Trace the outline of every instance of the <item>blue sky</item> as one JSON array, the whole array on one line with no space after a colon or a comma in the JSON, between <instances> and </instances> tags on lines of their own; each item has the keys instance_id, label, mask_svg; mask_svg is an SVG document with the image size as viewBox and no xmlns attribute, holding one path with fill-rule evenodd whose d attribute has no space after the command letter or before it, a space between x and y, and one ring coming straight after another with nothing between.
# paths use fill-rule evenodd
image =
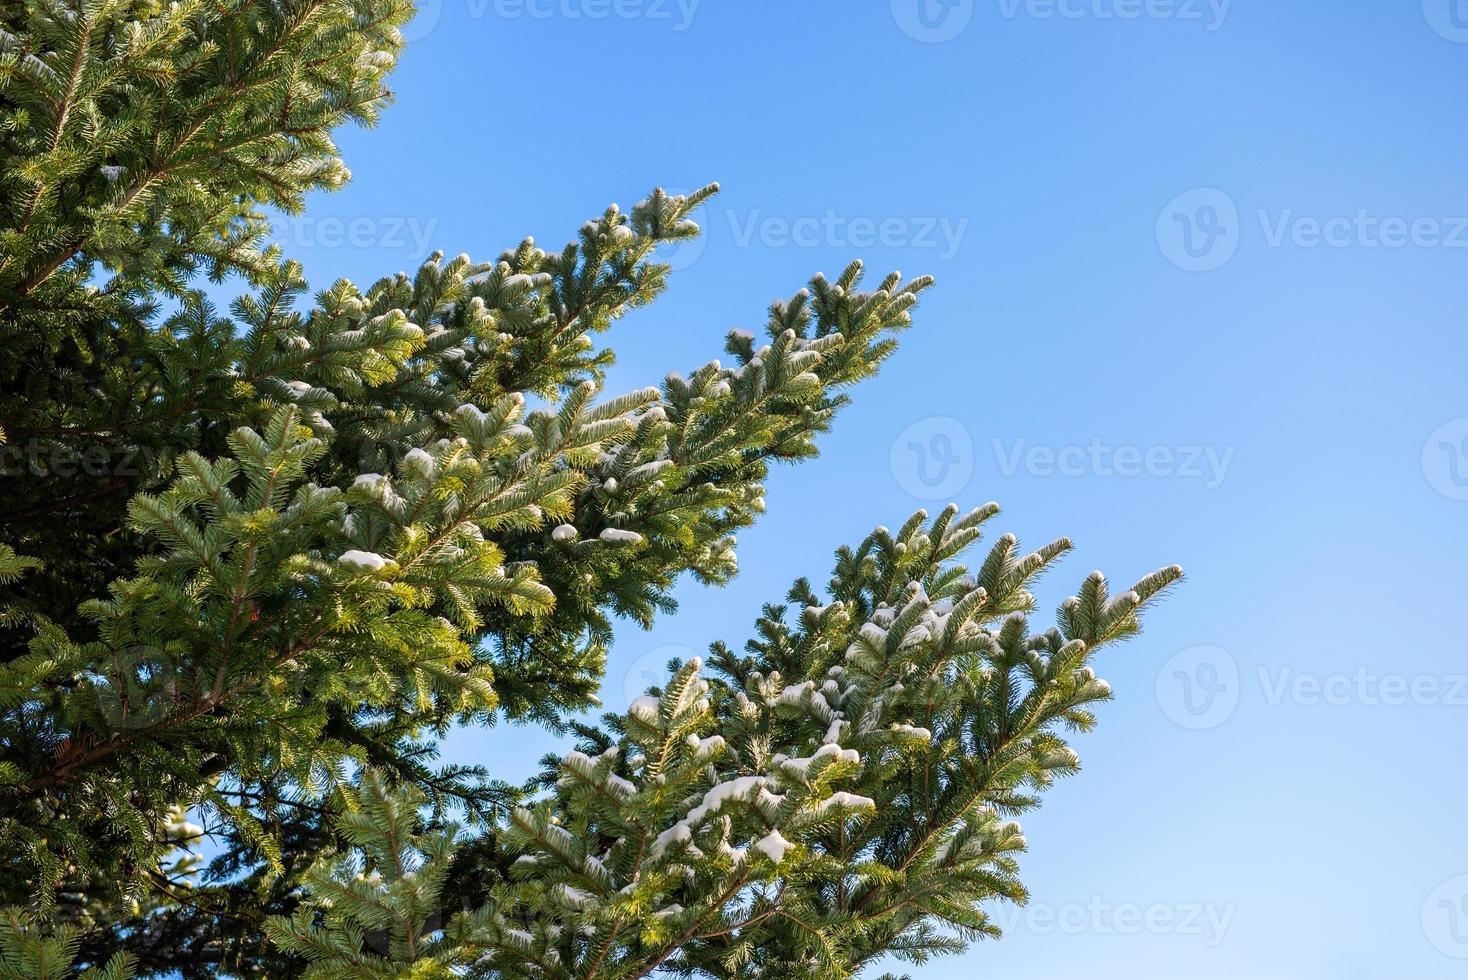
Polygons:
<instances>
[{"instance_id":1,"label":"blue sky","mask_svg":"<svg viewBox=\"0 0 1468 980\"><path fill-rule=\"evenodd\" d=\"M774 475L764 522L740 537L741 578L725 590L681 589L682 610L650 632L620 631L604 698L614 708L672 653L743 640L757 611L801 574L824 581L834 549L921 507L1001 501L1000 526L1032 545L1068 534L1078 550L1040 595L1050 609L1095 566L1124 584L1164 563L1182 563L1190 578L1133 643L1109 652L1100 667L1117 692L1097 732L1077 742L1085 767L1026 822L1031 909L1007 915L1009 936L917 971L921 977L1232 978L1287 980L1462 977L1468 951L1468 801L1460 749L1468 708L1468 644L1461 631L1468 534L1468 330L1468 109L1468 4L1455 0L923 0L745 0L431 0L393 84L398 100L376 131L340 135L355 180L279 230L316 285L413 268L434 247L487 260L526 234L555 247L612 200L628 206L653 186L724 185L704 211L705 245L680 254L670 293L615 328L614 391L645 385L718 356L728 328L758 328L768 303L860 256L872 270L938 276L900 350L839 421L818 461ZM555 738L505 729L457 735L448 753L520 778Z\"/></svg>"}]
</instances>

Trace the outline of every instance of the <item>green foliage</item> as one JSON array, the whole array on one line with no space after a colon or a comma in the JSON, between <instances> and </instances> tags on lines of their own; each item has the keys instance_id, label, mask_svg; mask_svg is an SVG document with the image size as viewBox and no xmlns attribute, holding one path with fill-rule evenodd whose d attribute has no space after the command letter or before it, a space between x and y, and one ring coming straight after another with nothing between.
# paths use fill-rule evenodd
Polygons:
<instances>
[{"instance_id":1,"label":"green foliage","mask_svg":"<svg viewBox=\"0 0 1468 980\"><path fill-rule=\"evenodd\" d=\"M769 307L761 333L729 332L724 357L625 394L603 389L613 355L597 338L668 285L656 249L700 233L690 216L718 187L606 209L557 252L525 239L486 263L436 253L415 272L309 293L299 266L263 244L266 208L288 211L347 178L331 129L376 120L412 5L400 0L25 0L0 8L0 601L0 905L26 909L0 921L0 968L6 976L240 976L843 976L887 952L918 961L992 931L981 903L1019 897L1012 816L1076 763L1058 732L1088 727L1105 690L1087 665L1095 649L1136 632L1138 609L1177 577L1167 569L1114 598L1092 577L1046 633L1028 633L1029 583L1067 548L1063 541L1026 557L1005 537L971 577L952 562L993 510L914 521L840 555L826 606L799 582L787 606L769 606L746 656L723 649L599 729L566 722L594 705L616 617L650 625L683 575L717 586L736 574L735 535L761 514L770 464L810 459L853 384L877 373L931 279L890 275L866 287L859 262ZM511 722L572 731L585 743L529 787L498 782L483 766L440 766L436 747L452 726ZM241 295L222 310L198 287L235 274Z\"/></svg>"},{"instance_id":2,"label":"green foliage","mask_svg":"<svg viewBox=\"0 0 1468 980\"><path fill-rule=\"evenodd\" d=\"M418 813L426 798L414 788L392 793L374 772L364 776L360 791L345 794L346 811L338 818L337 829L353 850L314 865L304 879L310 902L289 918L277 916L265 926L274 943L312 963L304 975L309 980L398 977L423 979L456 977L473 960L472 937L483 928L475 916L460 914L447 924L442 921L442 893L456 846L457 829L453 825L422 833Z\"/></svg>"},{"instance_id":3,"label":"green foliage","mask_svg":"<svg viewBox=\"0 0 1468 980\"><path fill-rule=\"evenodd\" d=\"M0 911L0 980L66 980L73 977L82 980L131 980L135 975L132 957L124 953L115 954L106 964L75 973L73 968L80 946L81 930L73 926L63 926L48 930L30 920L21 912L13 908Z\"/></svg>"},{"instance_id":4,"label":"green foliage","mask_svg":"<svg viewBox=\"0 0 1468 980\"><path fill-rule=\"evenodd\" d=\"M413 14L409 0L179 0L19 0L0 19L0 313L33 312L76 314L97 305L94 299L66 309L98 263L115 274L100 291L115 296L150 288L181 292L193 270L266 269L258 246L266 229L259 205L298 210L307 190L339 186L348 177L329 132L347 119L371 124L388 95L382 84L403 45L397 29Z\"/></svg>"},{"instance_id":5,"label":"green foliage","mask_svg":"<svg viewBox=\"0 0 1468 980\"><path fill-rule=\"evenodd\" d=\"M1138 611L1182 574L1165 568L1114 598L1097 572L1060 608L1057 627L1033 633L1031 583L1071 546L1063 539L1024 555L1009 534L1000 538L973 574L954 562L998 508L991 504L961 517L951 506L929 524L921 511L895 534L881 528L854 550L842 549L824 602L801 580L783 605L767 607L743 656L715 644L708 679L698 660L681 666L668 686L586 736L582 751L556 763L555 794L537 807L516 812L510 837L531 857L517 883L494 896L527 916L535 933L577 967L565 976L641 977L656 966L676 975L848 977L876 958L891 954L919 963L996 931L981 903L1024 898L1015 860L1025 841L1011 817L1038 805L1038 794L1079 765L1063 734L1093 726L1092 707L1111 694L1089 665L1096 650L1136 632ZM544 890L571 879L594 896L574 909L543 899ZM493 976L544 975L502 949ZM606 876L584 874L594 863Z\"/></svg>"},{"instance_id":6,"label":"green foliage","mask_svg":"<svg viewBox=\"0 0 1468 980\"><path fill-rule=\"evenodd\" d=\"M580 749L549 761L542 796L512 811L497 834L498 869L468 861L456 876L491 875L484 904L462 912L435 942L453 938L471 977L633 978L651 974L720 977L849 977L883 955L921 963L998 932L984 904L1025 899L1017 862L1027 843L1013 817L1037 806L1041 792L1080 766L1065 736L1094 726L1093 707L1111 696L1091 665L1096 650L1137 633L1139 612L1181 577L1177 567L1161 569L1115 597L1099 572L1088 576L1048 630L1032 632L1030 585L1071 547L1063 538L1026 555L1009 534L999 538L973 574L955 561L998 509L992 504L962 516L951 506L930 522L921 511L896 534L880 529L855 550L842 549L824 602L801 580L785 604L767 607L743 655L715 644L708 677L700 660L678 666L671 680L598 728L583 728ZM398 887L387 878L368 887L360 916L315 887L312 896L337 936L356 937L370 921L427 934L421 918L379 912ZM348 943L331 975L346 975L357 945ZM397 839L384 815L375 833Z\"/></svg>"},{"instance_id":7,"label":"green foliage","mask_svg":"<svg viewBox=\"0 0 1468 980\"><path fill-rule=\"evenodd\" d=\"M239 396L222 373L231 366L230 324L190 289L196 276L243 272L278 302L283 278L304 287L262 243L268 231L262 208L298 211L308 190L338 187L348 176L331 137L332 128L348 120L371 124L390 95L382 84L403 44L397 29L413 14L408 0L16 0L0 7L0 347L0 498L7 500L6 538L48 562L21 597L0 583L0 606L63 619L130 569L136 545L117 536L131 495L162 480L173 457L191 447L216 456L226 433L240 423ZM159 324L162 303L184 310Z\"/></svg>"},{"instance_id":8,"label":"green foliage","mask_svg":"<svg viewBox=\"0 0 1468 980\"><path fill-rule=\"evenodd\" d=\"M130 419L117 436L164 425L185 448L127 486L134 493L110 530L120 553L104 570L134 569L104 582L56 537L57 516L90 511L88 491L73 499L43 491L51 475L13 474L40 507L6 525L16 548L62 566L72 589L106 590L67 611L52 591L11 584L7 616L35 623L34 634L0 674L16 751L0 791L0 818L48 893L64 880L99 876L129 895L141 888L159 852L159 815L175 802L206 806L269 878L286 874L278 802L334 793L348 763L373 763L421 786L437 805L462 805L482 819L504 794L479 771L438 772L431 766L432 736L498 715L556 723L562 712L591 704L615 614L650 623L681 572L719 583L735 573L732 533L761 512L769 460L806 458L846 396L837 391L874 371L927 279L861 293L859 265L771 309L765 345L731 334L732 368L713 362L661 386L598 400L607 351L594 351L588 335L661 290L666 270L650 256L667 228L686 236L686 214L713 189L683 198L655 194L628 215L611 208L554 260L526 242L491 265L434 257L414 279L384 279L365 293L340 282L306 315L291 307L300 283L292 266L223 321L197 296L147 337L159 364L118 390L134 403L70 408Z\"/></svg>"}]
</instances>

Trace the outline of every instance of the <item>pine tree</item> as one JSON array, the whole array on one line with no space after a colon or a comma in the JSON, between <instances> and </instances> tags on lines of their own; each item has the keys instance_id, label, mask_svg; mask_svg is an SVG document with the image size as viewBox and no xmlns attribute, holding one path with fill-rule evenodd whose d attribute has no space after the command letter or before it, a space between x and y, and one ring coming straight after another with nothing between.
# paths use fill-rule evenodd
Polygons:
<instances>
[{"instance_id":1,"label":"pine tree","mask_svg":"<svg viewBox=\"0 0 1468 980\"><path fill-rule=\"evenodd\" d=\"M217 277L229 269L268 270L272 263L259 247L268 229L260 206L299 211L306 191L340 186L348 177L329 132L347 120L371 124L390 95L382 85L403 45L397 29L413 15L409 0L37 0L19 0L0 13L0 118L5 122L0 180L0 312L41 315L81 322L111 301L151 300L153 292L182 293L197 270ZM112 273L101 287L84 289L97 264Z\"/></svg>"},{"instance_id":2,"label":"pine tree","mask_svg":"<svg viewBox=\"0 0 1468 980\"><path fill-rule=\"evenodd\" d=\"M13 908L0 912L0 980L66 980L78 977L82 980L131 980L135 975L131 957L123 953L116 954L104 965L87 969L78 974L72 969L80 948L81 928L69 925L48 929Z\"/></svg>"},{"instance_id":3,"label":"pine tree","mask_svg":"<svg viewBox=\"0 0 1468 980\"><path fill-rule=\"evenodd\" d=\"M0 362L0 499L7 500L6 540L25 539L46 565L29 577L23 596L0 585L0 603L13 617L31 611L62 620L129 570L135 548L116 534L132 494L158 483L172 458L192 447L217 455L248 393L232 383L222 334L230 325L195 292L200 277L242 273L279 301L303 288L266 241L265 208L299 212L306 192L340 186L349 176L330 135L344 121L372 124L390 95L383 83L403 45L398 29L412 14L411 0L18 0L0 6L0 345L7 355ZM161 327L160 312L184 306Z\"/></svg>"},{"instance_id":4,"label":"pine tree","mask_svg":"<svg viewBox=\"0 0 1468 980\"><path fill-rule=\"evenodd\" d=\"M309 980L335 980L350 977L452 978L473 963L475 934L483 928L474 916L459 915L445 923L442 918L442 894L457 844L457 827L421 828L419 811L427 799L415 788L392 792L374 772L365 773L360 792L346 794L346 809L335 825L352 849L316 864L306 876L305 888L312 900L292 917L276 917L265 926L274 942L314 964L304 975ZM318 923L317 908L328 910Z\"/></svg>"},{"instance_id":5,"label":"pine tree","mask_svg":"<svg viewBox=\"0 0 1468 980\"><path fill-rule=\"evenodd\" d=\"M1135 611L1176 576L1164 571L1114 600L1090 579L1051 633L1025 634L1026 586L1064 547L1021 558L1004 538L971 581L951 561L989 512L881 533L840 559L826 607L804 585L767 612L746 657L716 646L708 667L681 664L672 684L596 729L566 719L594 705L616 617L650 625L684 575L717 586L736 574L735 535L761 514L769 466L810 459L853 384L877 373L931 279L889 275L867 289L859 262L770 306L761 337L733 330L718 359L627 394L603 390L613 353L596 339L668 285L658 248L699 234L690 215L717 187L607 208L554 253L526 238L488 262L441 255L363 288L342 280L310 297L300 267L266 242L265 209L298 210L306 193L347 179L330 133L343 122L374 122L412 5L394 0L24 0L0 10L0 617L0 907L0 968L15 976L257 976L788 975L849 972L887 952L919 959L989 930L978 903L1022 894L1013 873L1018 832L998 822L1075 764L1053 729L1090 724L1087 705L1106 696L1085 665L1095 648L1136 630ZM530 786L508 785L481 766L440 766L436 746L451 727L507 722L557 727L585 743ZM203 276L241 288L226 311L201 290Z\"/></svg>"},{"instance_id":6,"label":"pine tree","mask_svg":"<svg viewBox=\"0 0 1468 980\"><path fill-rule=\"evenodd\" d=\"M311 886L311 902L282 938L315 960L322 976L356 976L364 930L372 924L454 942L469 976L633 979L651 974L715 977L848 977L885 955L920 963L999 932L983 904L1026 899L1017 864L1026 842L1014 817L1037 806L1041 792L1080 766L1064 735L1094 726L1093 707L1111 694L1091 665L1096 651L1139 631L1138 613L1181 576L1177 568L1163 568L1116 596L1098 571L1059 607L1056 626L1033 632L1031 584L1071 547L1063 538L1026 555L1011 535L1001 536L973 573L955 562L999 508L992 504L962 516L951 506L931 521L920 511L896 534L880 528L855 550L842 549L825 598L799 580L781 605L767 606L743 655L715 643L709 662L674 663L672 679L596 728L580 727L581 747L547 763L542 794L495 827L496 858L462 865L457 876L489 879L484 903L430 929L417 904L409 915L381 912L402 887L390 876L363 888L342 873ZM394 837L388 813L378 819L377 837ZM329 925L313 931L314 908ZM333 899L350 886L350 905Z\"/></svg>"},{"instance_id":7,"label":"pine tree","mask_svg":"<svg viewBox=\"0 0 1468 980\"><path fill-rule=\"evenodd\" d=\"M166 372L179 386L161 399L139 392L140 413L172 398L196 415L195 430L237 420L215 457L191 448L167 460L168 482L134 493L122 523L137 567L70 614L30 600L52 596L19 580L6 614L35 633L0 674L14 749L0 793L6 835L30 865L10 887L18 901L39 875L43 901L65 880L104 880L134 891L156 862L160 814L179 801L207 807L272 876L282 875L280 810L338 787L349 763L372 763L482 817L505 793L476 770L435 770L430 741L451 726L506 717L549 721L592 702L614 613L650 622L682 571L718 583L734 573L731 533L758 515L769 460L805 458L844 397L834 391L874 371L927 279L861 292L859 266L771 308L768 345L731 333L735 369L712 362L656 388L598 400L607 351L594 351L587 335L659 291L666 270L649 258L657 242L692 233L685 216L712 188L688 198L654 194L628 215L611 208L556 258L525 243L492 265L434 258L412 280L384 280L364 294L340 282L305 316L290 309L294 270L236 306L234 322L211 315L199 296L155 335L181 361ZM228 410L194 408L190 378L215 372L235 403ZM49 557L45 529L11 525L18 554ZM552 405L529 413L527 395Z\"/></svg>"}]
</instances>

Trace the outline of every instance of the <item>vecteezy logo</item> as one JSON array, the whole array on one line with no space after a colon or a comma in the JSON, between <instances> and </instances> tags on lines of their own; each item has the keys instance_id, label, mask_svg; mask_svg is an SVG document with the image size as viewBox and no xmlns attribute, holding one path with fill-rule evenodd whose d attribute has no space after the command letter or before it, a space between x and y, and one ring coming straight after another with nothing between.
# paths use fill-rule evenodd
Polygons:
<instances>
[{"instance_id":1,"label":"vecteezy logo","mask_svg":"<svg viewBox=\"0 0 1468 980\"><path fill-rule=\"evenodd\" d=\"M416 5L417 11L413 17L400 31L405 43L412 43L421 40L429 35L437 25L442 13L443 0L418 0Z\"/></svg>"},{"instance_id":2,"label":"vecteezy logo","mask_svg":"<svg viewBox=\"0 0 1468 980\"><path fill-rule=\"evenodd\" d=\"M892 443L889 461L893 475L903 490L915 497L926 500L951 499L966 487L972 476L975 456L971 434L961 421L948 417L931 417L916 422L904 429Z\"/></svg>"},{"instance_id":3,"label":"vecteezy logo","mask_svg":"<svg viewBox=\"0 0 1468 980\"><path fill-rule=\"evenodd\" d=\"M1468 416L1449 421L1430 434L1422 449L1422 469L1429 483L1441 496L1455 500L1468 500Z\"/></svg>"},{"instance_id":4,"label":"vecteezy logo","mask_svg":"<svg viewBox=\"0 0 1468 980\"><path fill-rule=\"evenodd\" d=\"M1429 894L1422 908L1422 923L1425 936L1435 949L1447 956L1459 959L1468 959L1468 875L1459 875L1442 883Z\"/></svg>"},{"instance_id":5,"label":"vecteezy logo","mask_svg":"<svg viewBox=\"0 0 1468 980\"><path fill-rule=\"evenodd\" d=\"M910 37L921 42L936 43L950 40L965 30L972 18L974 11L974 0L891 0L892 15L898 26Z\"/></svg>"},{"instance_id":6,"label":"vecteezy logo","mask_svg":"<svg viewBox=\"0 0 1468 980\"><path fill-rule=\"evenodd\" d=\"M1185 649L1169 659L1159 672L1156 681L1157 700L1165 715L1181 727L1197 730L1214 728L1226 721L1233 713L1239 701L1241 686L1237 663L1227 650L1213 645L1201 645Z\"/></svg>"},{"instance_id":7,"label":"vecteezy logo","mask_svg":"<svg viewBox=\"0 0 1468 980\"><path fill-rule=\"evenodd\" d=\"M1429 26L1442 37L1456 43L1468 43L1468 0L1423 0L1423 12Z\"/></svg>"},{"instance_id":8,"label":"vecteezy logo","mask_svg":"<svg viewBox=\"0 0 1468 980\"><path fill-rule=\"evenodd\" d=\"M1200 188L1178 195L1163 208L1156 223L1156 238L1163 255L1178 268L1193 272L1212 271L1226 264L1236 252L1240 241L1240 218L1237 206L1228 194L1216 188Z\"/></svg>"},{"instance_id":9,"label":"vecteezy logo","mask_svg":"<svg viewBox=\"0 0 1468 980\"><path fill-rule=\"evenodd\" d=\"M664 687L672 676L667 667L668 663L675 658L686 662L698 655L690 647L675 644L658 647L639 656L627 669L623 677L622 704L606 706L614 710L624 710L637 698L647 693L648 689L655 686Z\"/></svg>"},{"instance_id":10,"label":"vecteezy logo","mask_svg":"<svg viewBox=\"0 0 1468 980\"><path fill-rule=\"evenodd\" d=\"M706 219L706 202L698 205L685 218L695 222L701 229L700 233L692 238L658 245L654 251L658 261L667 264L672 271L681 271L693 265L702 255L706 246L709 226ZM663 192L669 197L685 196L691 192L685 189L668 188Z\"/></svg>"}]
</instances>

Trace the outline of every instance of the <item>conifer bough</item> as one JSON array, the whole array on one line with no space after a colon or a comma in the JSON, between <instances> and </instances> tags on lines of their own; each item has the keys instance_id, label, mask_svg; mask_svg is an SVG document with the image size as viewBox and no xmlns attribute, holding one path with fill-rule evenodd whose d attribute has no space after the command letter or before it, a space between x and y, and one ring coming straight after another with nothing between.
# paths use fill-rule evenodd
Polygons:
<instances>
[{"instance_id":1,"label":"conifer bough","mask_svg":"<svg viewBox=\"0 0 1468 980\"><path fill-rule=\"evenodd\" d=\"M853 976L889 955L919 963L995 931L983 903L1019 899L1017 815L1078 763L1063 734L1088 728L1110 689L1091 672L1095 651L1138 631L1138 612L1180 576L1169 567L1116 596L1092 574L1044 632L1030 630L1030 584L1070 547L1063 539L1028 555L1001 536L971 573L956 562L998 508L923 514L841 552L824 597L803 580L764 612L743 654L715 643L706 662L673 663L672 680L594 727L570 719L595 703L615 616L650 624L682 574L716 586L735 574L734 534L759 516L770 463L810 459L852 384L876 373L930 279L889 276L865 290L859 263L770 307L761 339L731 331L723 357L627 394L602 389L612 355L595 338L663 290L669 270L655 250L699 234L690 215L717 187L605 209L557 253L525 240L488 263L441 256L363 289L341 280L307 301L300 268L264 242L263 208L298 209L304 192L346 179L329 132L345 120L374 121L411 6L381 0L28 0L0 11L0 444L0 899L0 977L432 977ZM579 744L525 787L434 760L439 741L453 725L549 724ZM198 290L199 275L244 283L227 313Z\"/></svg>"}]
</instances>

